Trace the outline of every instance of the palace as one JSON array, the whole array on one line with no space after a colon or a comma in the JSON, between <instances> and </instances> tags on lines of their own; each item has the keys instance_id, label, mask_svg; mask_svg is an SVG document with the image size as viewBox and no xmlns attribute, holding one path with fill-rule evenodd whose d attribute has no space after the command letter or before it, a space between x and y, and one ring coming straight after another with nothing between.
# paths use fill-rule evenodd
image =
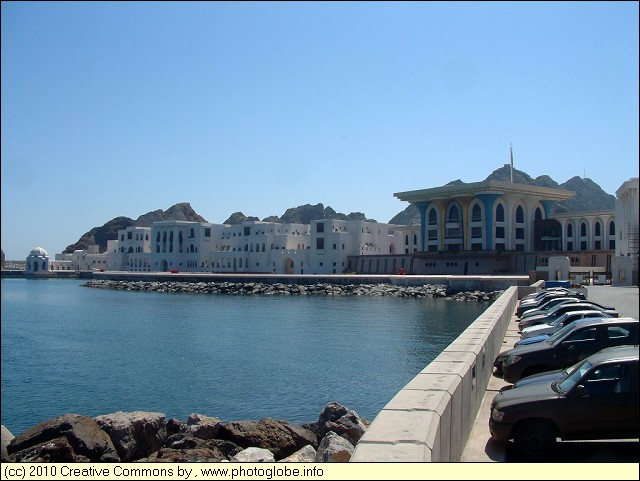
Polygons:
<instances>
[{"instance_id":1,"label":"palace","mask_svg":"<svg viewBox=\"0 0 640 481\"><path fill-rule=\"evenodd\" d=\"M58 254L51 261L43 248L35 248L27 258L27 271L33 274L60 271L203 272L220 273L330 274L351 273L374 274L394 274L401 270L407 274L495 275L508 274L534 275L548 279L548 265L550 257L567 257L574 277L626 284L637 284L638 234L638 178L631 178L617 190L616 209L591 212L553 213L553 205L574 195L572 191L499 181L460 183L420 190L395 193L394 197L415 205L420 213L420 225L404 226L356 220L314 220L307 224L248 221L235 225L180 221L155 222L151 227L131 227L119 231L117 239L108 241L106 252L100 253L96 245L70 254Z\"/></svg>"}]
</instances>

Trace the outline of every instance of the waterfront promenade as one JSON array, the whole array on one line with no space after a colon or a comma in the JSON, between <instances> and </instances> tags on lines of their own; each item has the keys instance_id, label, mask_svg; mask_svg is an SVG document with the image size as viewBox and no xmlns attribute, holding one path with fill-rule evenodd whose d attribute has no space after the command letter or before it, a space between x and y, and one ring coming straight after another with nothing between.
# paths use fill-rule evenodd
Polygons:
<instances>
[{"instance_id":1,"label":"waterfront promenade","mask_svg":"<svg viewBox=\"0 0 640 481\"><path fill-rule=\"evenodd\" d=\"M491 401L501 387L507 384L504 380L492 375L474 424L460 459L461 462L524 462L513 449L512 444L504 445L494 442L490 436L488 424ZM634 440L596 441L567 441L559 443L551 458L544 461L557 463L590 462L612 462L637 463L640 459L639 451L640 441ZM639 287L587 286L588 299L601 304L614 306L622 317L639 318ZM512 348L514 343L521 338L519 337L515 313L504 338L502 351Z\"/></svg>"}]
</instances>

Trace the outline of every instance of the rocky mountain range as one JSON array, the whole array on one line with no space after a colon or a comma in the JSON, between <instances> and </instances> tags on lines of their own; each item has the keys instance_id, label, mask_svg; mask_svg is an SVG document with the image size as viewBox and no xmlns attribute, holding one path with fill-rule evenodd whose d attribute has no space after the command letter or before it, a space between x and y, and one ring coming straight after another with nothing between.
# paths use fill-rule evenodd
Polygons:
<instances>
[{"instance_id":1,"label":"rocky mountain range","mask_svg":"<svg viewBox=\"0 0 640 481\"><path fill-rule=\"evenodd\" d=\"M135 220L125 217L117 217L98 227L95 227L86 233L75 243L68 246L64 252L69 254L78 249L86 249L89 245L98 244L101 253L106 250L108 240L117 239L117 231L132 226L150 227L153 222L171 220L206 222L208 221L195 212L189 203L177 203L165 211L159 209L142 215ZM517 183L564 189L576 192L575 196L568 200L557 203L553 212L580 212L615 209L615 196L606 193L592 180L576 176L560 185L548 176L540 176L534 179L524 172L514 169L514 182ZM281 216L272 215L261 220L267 222L292 223L308 224L313 220L324 219L377 221L368 218L361 211L348 214L339 213L330 207L319 203L315 205L307 204L287 209ZM418 210L414 205L410 205L388 221L392 224L407 225L419 224L420 219ZM510 181L511 171L509 164L492 172L485 180ZM248 221L259 221L259 217L247 216L241 212L235 212L223 223L233 225ZM462 184L462 180L455 180L446 185Z\"/></svg>"}]
</instances>

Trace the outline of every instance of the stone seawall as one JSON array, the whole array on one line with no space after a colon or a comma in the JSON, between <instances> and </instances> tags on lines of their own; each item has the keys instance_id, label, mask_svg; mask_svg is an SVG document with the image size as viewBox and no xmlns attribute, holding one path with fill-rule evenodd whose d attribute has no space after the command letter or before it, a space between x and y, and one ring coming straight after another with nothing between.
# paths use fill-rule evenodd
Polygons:
<instances>
[{"instance_id":1,"label":"stone seawall","mask_svg":"<svg viewBox=\"0 0 640 481\"><path fill-rule=\"evenodd\" d=\"M358 443L351 461L358 462L442 462L459 461L472 428L493 370L493 361L500 350L510 320L518 300L518 288L514 286L508 289L455 340L398 393L391 400L375 418L367 431Z\"/></svg>"},{"instance_id":2,"label":"stone seawall","mask_svg":"<svg viewBox=\"0 0 640 481\"><path fill-rule=\"evenodd\" d=\"M500 296L503 291L484 292L480 291L470 291L458 292L443 284L430 284L405 286L381 283L375 284L340 284L323 282L312 284L249 282L193 282L163 281L137 281L100 279L86 282L85 287L132 291L237 295L313 295L336 296L384 296L422 298L443 298L460 301L493 301Z\"/></svg>"}]
</instances>

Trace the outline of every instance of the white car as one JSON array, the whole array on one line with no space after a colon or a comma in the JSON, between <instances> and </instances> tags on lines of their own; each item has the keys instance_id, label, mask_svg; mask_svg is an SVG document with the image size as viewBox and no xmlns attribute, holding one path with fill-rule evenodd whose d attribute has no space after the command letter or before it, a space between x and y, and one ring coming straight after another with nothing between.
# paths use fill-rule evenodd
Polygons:
<instances>
[{"instance_id":1,"label":"white car","mask_svg":"<svg viewBox=\"0 0 640 481\"><path fill-rule=\"evenodd\" d=\"M593 310L583 310L579 311L575 311L567 312L549 323L533 325L534 326L527 327L521 331L521 336L523 339L546 334L550 335L552 334L561 328L579 319L586 318L607 318L611 316L601 311Z\"/></svg>"}]
</instances>

